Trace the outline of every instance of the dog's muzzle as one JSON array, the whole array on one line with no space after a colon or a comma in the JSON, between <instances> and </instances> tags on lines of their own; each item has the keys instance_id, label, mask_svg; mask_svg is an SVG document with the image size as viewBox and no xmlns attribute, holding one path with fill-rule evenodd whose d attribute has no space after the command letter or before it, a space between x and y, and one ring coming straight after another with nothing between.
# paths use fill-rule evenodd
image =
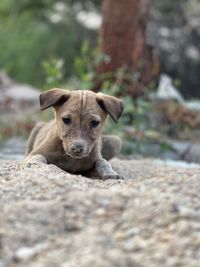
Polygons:
<instances>
[{"instance_id":1,"label":"dog's muzzle","mask_svg":"<svg viewBox=\"0 0 200 267\"><path fill-rule=\"evenodd\" d=\"M81 154L82 153L84 149L84 145L80 143L76 143L72 145L71 149L73 153Z\"/></svg>"},{"instance_id":2,"label":"dog's muzzle","mask_svg":"<svg viewBox=\"0 0 200 267\"><path fill-rule=\"evenodd\" d=\"M86 154L85 151L85 145L83 143L77 142L73 144L70 149L70 153L69 153L71 157L76 158L81 158L87 155L84 154Z\"/></svg>"}]
</instances>

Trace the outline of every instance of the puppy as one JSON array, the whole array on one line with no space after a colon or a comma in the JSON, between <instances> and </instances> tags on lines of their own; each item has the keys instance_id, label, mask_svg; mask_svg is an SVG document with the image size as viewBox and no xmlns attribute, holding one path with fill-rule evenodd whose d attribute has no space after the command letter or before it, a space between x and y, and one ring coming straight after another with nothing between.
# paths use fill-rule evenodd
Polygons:
<instances>
[{"instance_id":1,"label":"puppy","mask_svg":"<svg viewBox=\"0 0 200 267\"><path fill-rule=\"evenodd\" d=\"M114 136L102 136L102 129L109 114L116 123L123 113L123 105L122 101L114 97L99 93L95 93L91 91L71 91L55 88L41 94L40 99L41 111L51 107L54 108L55 119L47 123L40 123L33 129L27 142L25 154L25 163L31 163L36 164L41 163L54 164L66 171L76 174L82 174L88 176L94 175L95 172L103 179L118 179L122 177L113 170L108 160L117 155L121 148L121 143L120 139Z\"/></svg>"}]
</instances>

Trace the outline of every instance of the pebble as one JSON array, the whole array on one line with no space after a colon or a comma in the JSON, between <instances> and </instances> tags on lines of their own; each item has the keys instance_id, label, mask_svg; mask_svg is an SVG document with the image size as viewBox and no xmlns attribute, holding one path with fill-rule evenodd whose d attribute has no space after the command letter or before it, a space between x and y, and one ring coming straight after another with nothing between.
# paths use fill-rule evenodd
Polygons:
<instances>
[{"instance_id":1,"label":"pebble","mask_svg":"<svg viewBox=\"0 0 200 267\"><path fill-rule=\"evenodd\" d=\"M14 258L15 261L20 262L28 261L29 260L35 256L39 253L47 248L47 244L38 244L33 247L22 247L18 249L15 253Z\"/></svg>"}]
</instances>

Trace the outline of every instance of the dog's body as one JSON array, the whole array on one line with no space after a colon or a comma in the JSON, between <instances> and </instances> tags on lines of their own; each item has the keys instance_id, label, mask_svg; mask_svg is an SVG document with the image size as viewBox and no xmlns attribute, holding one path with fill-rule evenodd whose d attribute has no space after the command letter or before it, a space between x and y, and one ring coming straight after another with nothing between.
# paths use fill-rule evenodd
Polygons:
<instances>
[{"instance_id":1,"label":"dog's body","mask_svg":"<svg viewBox=\"0 0 200 267\"><path fill-rule=\"evenodd\" d=\"M40 104L42 110L53 106L55 111L55 120L45 123L39 123L33 130L26 145L25 159L26 163L52 163L65 170L72 173L86 174L96 171L101 178L121 178L118 174L112 170L111 166L107 161L119 153L121 145L119 138L112 136L102 136L102 129L108 113L116 122L122 113L123 106L121 101L113 97L102 94L97 94L90 91L70 91L59 89L52 89L40 95Z\"/></svg>"}]
</instances>

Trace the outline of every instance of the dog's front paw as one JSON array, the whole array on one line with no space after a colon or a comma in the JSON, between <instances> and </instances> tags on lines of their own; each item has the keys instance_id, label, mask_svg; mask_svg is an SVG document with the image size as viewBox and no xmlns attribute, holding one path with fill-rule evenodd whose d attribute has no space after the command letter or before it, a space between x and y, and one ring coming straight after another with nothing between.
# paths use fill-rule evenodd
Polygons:
<instances>
[{"instance_id":1,"label":"dog's front paw","mask_svg":"<svg viewBox=\"0 0 200 267\"><path fill-rule=\"evenodd\" d=\"M99 175L103 180L110 179L123 179L125 178L121 175L120 175L113 170L112 167L109 162L104 159L101 159L96 162L96 169Z\"/></svg>"},{"instance_id":2,"label":"dog's front paw","mask_svg":"<svg viewBox=\"0 0 200 267\"><path fill-rule=\"evenodd\" d=\"M124 177L123 176L118 174L114 172L112 173L107 173L102 175L102 179L104 180L111 179L115 179L124 180Z\"/></svg>"},{"instance_id":3,"label":"dog's front paw","mask_svg":"<svg viewBox=\"0 0 200 267\"><path fill-rule=\"evenodd\" d=\"M24 160L26 161L24 162L26 166L26 167L30 167L35 165L46 164L47 164L47 160L43 155L37 154L39 155L35 155L30 157Z\"/></svg>"},{"instance_id":4,"label":"dog's front paw","mask_svg":"<svg viewBox=\"0 0 200 267\"><path fill-rule=\"evenodd\" d=\"M25 166L29 168L33 166L37 166L41 164L41 162L37 161L33 161L29 160L31 161L25 162Z\"/></svg>"}]
</instances>

